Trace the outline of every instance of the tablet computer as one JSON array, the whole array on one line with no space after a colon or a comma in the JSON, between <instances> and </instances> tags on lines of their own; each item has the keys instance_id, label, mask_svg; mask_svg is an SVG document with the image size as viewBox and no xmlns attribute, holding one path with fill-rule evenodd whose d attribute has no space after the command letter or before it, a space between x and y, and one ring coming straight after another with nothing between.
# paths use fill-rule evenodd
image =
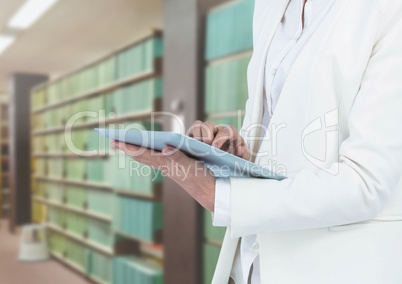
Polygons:
<instances>
[{"instance_id":1,"label":"tablet computer","mask_svg":"<svg viewBox=\"0 0 402 284\"><path fill-rule=\"evenodd\" d=\"M160 151L167 146L171 146L180 150L189 156L201 162L214 173L215 177L248 177L265 178L281 180L285 177L276 174L268 169L214 147L190 137L178 133L162 131L151 131L131 129L127 130L123 129L95 129L100 135L112 140L118 141Z\"/></svg>"}]
</instances>

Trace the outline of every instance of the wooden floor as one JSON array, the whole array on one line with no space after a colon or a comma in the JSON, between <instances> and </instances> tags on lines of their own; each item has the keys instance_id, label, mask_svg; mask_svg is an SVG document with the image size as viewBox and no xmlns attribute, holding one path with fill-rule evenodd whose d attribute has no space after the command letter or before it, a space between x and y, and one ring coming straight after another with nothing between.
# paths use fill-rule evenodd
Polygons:
<instances>
[{"instance_id":1,"label":"wooden floor","mask_svg":"<svg viewBox=\"0 0 402 284\"><path fill-rule=\"evenodd\" d=\"M37 263L22 263L17 261L18 250L19 246L19 240L18 236L12 235L8 232L8 224L4 221L0 221L0 284L81 284L85 284L89 283L77 274L73 272L61 264L53 260Z\"/></svg>"}]
</instances>

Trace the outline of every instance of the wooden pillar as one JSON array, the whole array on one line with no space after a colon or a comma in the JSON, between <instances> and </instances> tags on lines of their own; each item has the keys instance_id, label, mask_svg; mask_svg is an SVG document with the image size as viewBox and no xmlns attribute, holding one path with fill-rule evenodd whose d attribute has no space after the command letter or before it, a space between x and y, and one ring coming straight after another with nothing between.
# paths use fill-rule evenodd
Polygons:
<instances>
[{"instance_id":1,"label":"wooden pillar","mask_svg":"<svg viewBox=\"0 0 402 284\"><path fill-rule=\"evenodd\" d=\"M10 214L10 230L13 232L16 226L31 223L31 170L30 147L30 93L32 88L48 80L48 76L22 73L18 73L11 76L10 91L9 119L10 123Z\"/></svg>"},{"instance_id":2,"label":"wooden pillar","mask_svg":"<svg viewBox=\"0 0 402 284\"><path fill-rule=\"evenodd\" d=\"M204 77L205 15L210 8L226 1L198 0L165 0L164 5L164 104L164 111L177 114L183 118L187 129L196 119L203 119L204 100L203 91ZM202 222L202 210L198 204L173 182L166 180L164 184L164 237L165 259L165 284L202 284L202 243L203 239ZM167 121L164 130L173 130L171 123Z\"/></svg>"}]
</instances>

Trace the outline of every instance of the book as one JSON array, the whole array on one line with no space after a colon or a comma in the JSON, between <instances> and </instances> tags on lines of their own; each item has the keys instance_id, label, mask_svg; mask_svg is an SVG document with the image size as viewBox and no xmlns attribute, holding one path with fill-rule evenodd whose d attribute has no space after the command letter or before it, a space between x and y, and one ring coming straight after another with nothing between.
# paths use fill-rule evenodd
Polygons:
<instances>
[{"instance_id":1,"label":"book","mask_svg":"<svg viewBox=\"0 0 402 284\"><path fill-rule=\"evenodd\" d=\"M247 71L247 67L251 57L247 55L231 60L212 64L206 68L206 78L205 87L206 93L205 110L208 114L215 113L234 111L245 108L246 102L248 98Z\"/></svg>"},{"instance_id":2,"label":"book","mask_svg":"<svg viewBox=\"0 0 402 284\"><path fill-rule=\"evenodd\" d=\"M117 257L113 259L113 283L116 284L141 283L142 284L163 284L163 272L162 268L158 264L151 260L138 258L139 257L131 257L126 256L122 257Z\"/></svg>"},{"instance_id":3,"label":"book","mask_svg":"<svg viewBox=\"0 0 402 284\"><path fill-rule=\"evenodd\" d=\"M141 239L150 242L158 242L157 233L163 228L163 204L159 201L154 201L138 199L127 197L119 197L116 198L116 203L115 212L113 220L113 225L115 230L126 235Z\"/></svg>"},{"instance_id":4,"label":"book","mask_svg":"<svg viewBox=\"0 0 402 284\"><path fill-rule=\"evenodd\" d=\"M253 44L252 21L254 6L254 0L240 0L238 1L234 1L210 12L207 17L206 38L206 59L211 60L252 49Z\"/></svg>"}]
</instances>

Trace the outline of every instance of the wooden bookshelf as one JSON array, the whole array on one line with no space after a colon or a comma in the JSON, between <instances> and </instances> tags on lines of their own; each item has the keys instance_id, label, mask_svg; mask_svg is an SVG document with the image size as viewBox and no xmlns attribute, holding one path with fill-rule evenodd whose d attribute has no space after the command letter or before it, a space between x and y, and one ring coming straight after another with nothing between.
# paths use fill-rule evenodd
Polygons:
<instances>
[{"instance_id":1,"label":"wooden bookshelf","mask_svg":"<svg viewBox=\"0 0 402 284\"><path fill-rule=\"evenodd\" d=\"M79 139L85 150L90 142L86 140L94 133L93 128L102 128L123 123L141 123L146 126L152 118L159 118L159 114L153 114L162 110L162 72L162 54L158 54L159 44L162 44L161 34L153 31L151 34L107 56L93 64L86 66L54 80L38 86L32 89L31 124L31 148L35 145L36 152L31 151L31 157L33 172L31 176L33 191L36 195L32 196L35 220L46 225L51 235L73 241L89 251L97 251L112 261L117 256L124 255L158 259L162 267L164 254L163 247L139 237L119 233L116 224L122 223L112 214L118 201L122 197L148 205L153 202L161 202L161 186L157 184L145 191L151 194L136 193L135 188L114 185L117 179L103 182L94 182L90 180L104 180L104 167L113 161L110 153L91 156L73 154L66 152L64 139L50 140L51 136L58 137L64 133L85 133ZM103 64L103 59L113 63L112 69L114 80L104 84L97 80L97 86L82 92L70 93L61 88L62 84L81 74L99 74L92 70ZM105 110L106 119L95 120L83 119L71 126L66 127L70 114L49 124L49 118L55 112L72 109L77 104L89 104L97 100L102 101L102 106ZM150 97L146 99L138 95L132 98L144 101L135 111L124 112L126 99L116 102L117 94L125 92L123 96L132 96L136 86L142 86ZM107 281L89 275L87 270L68 260L64 254L52 252L52 256L96 283L102 283ZM93 204L96 198L101 198L109 210L104 214L98 213L91 209L89 201L91 195ZM113 244L109 246L99 244L89 239L91 226L94 234L102 234L103 239L108 240L113 239ZM72 228L67 225L75 215L82 223L86 232L74 233ZM89 178L89 163L95 165L96 174L102 178ZM81 206L72 206L67 199L67 194L77 202ZM155 233L155 242L161 242L162 230ZM106 112L107 104L111 104L109 109L116 115L110 118ZM65 216L64 221L54 221L58 214ZM138 60L124 62L123 57L129 53L131 55L125 57ZM134 73L125 77L127 70L135 69ZM153 58L140 57L138 52ZM52 173L52 166L61 168ZM81 173L71 175L69 172L86 171ZM78 168L71 168L76 165L84 165ZM57 194L57 198L49 197ZM123 78L119 80L120 72ZM153 225L147 230L153 230ZM55 100L58 96L62 99ZM97 168L99 163L101 170Z\"/></svg>"},{"instance_id":2,"label":"wooden bookshelf","mask_svg":"<svg viewBox=\"0 0 402 284\"><path fill-rule=\"evenodd\" d=\"M0 148L0 218L8 218L10 209L10 189L9 172L10 168L9 147L9 122L8 124L9 116L9 104L7 96L4 95L0 97L0 116L1 120L0 135L0 139L1 143Z\"/></svg>"},{"instance_id":3,"label":"wooden bookshelf","mask_svg":"<svg viewBox=\"0 0 402 284\"><path fill-rule=\"evenodd\" d=\"M75 154L61 153L35 153L31 155L33 156L31 157L38 158L64 158L68 159L69 158L76 158L81 156ZM106 155L95 155L93 156L85 156L86 159L96 159L105 158L108 156Z\"/></svg>"}]
</instances>

